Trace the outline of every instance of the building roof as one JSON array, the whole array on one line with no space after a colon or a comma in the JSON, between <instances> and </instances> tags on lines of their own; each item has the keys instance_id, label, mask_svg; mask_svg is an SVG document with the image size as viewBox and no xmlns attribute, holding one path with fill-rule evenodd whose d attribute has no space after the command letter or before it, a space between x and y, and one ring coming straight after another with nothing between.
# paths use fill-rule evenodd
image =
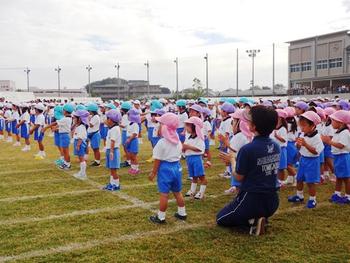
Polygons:
<instances>
[{"instance_id":1,"label":"building roof","mask_svg":"<svg viewBox=\"0 0 350 263\"><path fill-rule=\"evenodd\" d=\"M346 34L350 35L350 31L348 30L341 30L343 31L339 31L325 34L319 35L314 36L300 39L289 41L285 43L287 43L291 44L292 43L303 41L310 40L312 40L316 38L332 36L333 35Z\"/></svg>"}]
</instances>

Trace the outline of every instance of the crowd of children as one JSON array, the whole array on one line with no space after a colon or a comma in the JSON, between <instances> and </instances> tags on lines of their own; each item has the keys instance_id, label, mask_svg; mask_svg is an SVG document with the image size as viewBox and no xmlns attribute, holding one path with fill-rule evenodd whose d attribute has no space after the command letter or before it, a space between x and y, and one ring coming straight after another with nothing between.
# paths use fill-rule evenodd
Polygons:
<instances>
[{"instance_id":1,"label":"crowd of children","mask_svg":"<svg viewBox=\"0 0 350 263\"><path fill-rule=\"evenodd\" d=\"M123 167L129 167L128 173L134 177L141 173L138 156L142 142L141 130L144 124L147 131L147 137L153 149L153 156L146 162L153 162L153 169L148 179L153 180L156 176L160 198L160 207L157 215L150 217L151 222L164 224L169 192L174 194L179 207L175 217L180 220L186 220L185 202L182 193L182 174L181 159L185 159L191 186L185 195L198 200L204 199L207 186L206 170L212 167L212 151L219 151L219 155L226 168L220 176L228 179L226 194L237 193L236 200L218 214L218 224L227 226L248 224L253 225L255 230L260 233L262 220L246 220L270 217L279 206L274 196L266 196L266 192L274 193L288 185L296 186L296 194L288 197L288 201L294 203L304 202L304 183L307 187L309 198L305 206L311 209L317 206L316 196L318 184L328 181L335 181L335 190L329 201L338 204L350 204L350 103L344 100L316 99L307 101L306 99L290 100L286 102L265 100L255 101L247 98L211 100L201 98L197 100L179 100L121 101L117 100L102 104L95 103L81 104L50 102L23 103L0 102L0 139L17 147L23 145L22 152L32 151L32 138L38 144L38 152L34 157L39 160L46 158L45 147L43 141L52 135L58 157L55 163L58 168L65 170L71 169L70 147L79 162L79 172L73 175L78 179L84 180L88 179L87 170L88 152L92 150L94 159L89 166L101 166L101 152L105 154L105 165L110 173L109 181L103 189L109 191L121 191L120 180L117 171ZM243 200L252 206L252 202L261 203L265 197L269 199L271 211L258 215L240 211L244 207ZM242 213L248 216L242 222ZM215 138L220 144L215 148ZM344 185L345 195L341 194Z\"/></svg>"}]
</instances>

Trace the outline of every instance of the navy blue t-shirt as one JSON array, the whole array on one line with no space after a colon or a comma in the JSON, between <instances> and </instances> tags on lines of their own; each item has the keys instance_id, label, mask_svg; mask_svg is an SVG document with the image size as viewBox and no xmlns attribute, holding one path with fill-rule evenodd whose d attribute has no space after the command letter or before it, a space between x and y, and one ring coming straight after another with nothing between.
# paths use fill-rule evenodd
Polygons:
<instances>
[{"instance_id":1,"label":"navy blue t-shirt","mask_svg":"<svg viewBox=\"0 0 350 263\"><path fill-rule=\"evenodd\" d=\"M256 136L251 143L247 144L240 149L237 156L236 171L238 174L243 176L243 180L241 182L240 190L245 192L266 193L276 192L277 188L277 176L280 158L280 146L274 141L268 137Z\"/></svg>"}]
</instances>

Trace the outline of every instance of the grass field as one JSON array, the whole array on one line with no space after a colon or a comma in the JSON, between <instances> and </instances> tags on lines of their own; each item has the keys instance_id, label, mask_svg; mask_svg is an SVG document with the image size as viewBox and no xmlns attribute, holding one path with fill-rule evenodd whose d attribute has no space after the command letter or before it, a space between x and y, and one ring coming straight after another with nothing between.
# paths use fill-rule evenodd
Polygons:
<instances>
[{"instance_id":1,"label":"grass field","mask_svg":"<svg viewBox=\"0 0 350 263\"><path fill-rule=\"evenodd\" d=\"M119 170L122 190L116 194L99 190L109 181L109 172L103 167L87 169L89 180L79 181L72 177L79 167L76 159L72 158L73 171L65 172L58 170L53 163L57 156L57 151L52 144L52 138L45 137L47 159L35 161L33 157L38 147L33 144L31 152L25 153L4 142L0 143L0 262L10 261L27 262L222 262L350 262L350 206L340 206L331 204L327 201L333 190L333 184L321 185L318 189L318 208L309 211L300 206L294 206L287 203L286 197L294 192L293 188L283 189L280 195L281 202L279 210L272 218L267 235L259 237L252 237L243 233L217 227L215 221L216 212L234 197L223 195L223 191L229 186L229 181L216 176L225 168L218 160L216 149L213 160L214 166L207 171L208 183L206 199L202 201L187 200L186 205L189 220L180 223L171 216L176 210L176 205L172 199L167 214L167 224L160 226L150 223L147 218L158 209L158 196L156 184L148 181L151 164L141 163L142 173L134 178L127 174L127 168ZM145 142L141 147L140 160L147 160L151 154L149 143ZM184 179L184 192L188 190L190 182ZM185 168L183 178L187 177Z\"/></svg>"}]
</instances>

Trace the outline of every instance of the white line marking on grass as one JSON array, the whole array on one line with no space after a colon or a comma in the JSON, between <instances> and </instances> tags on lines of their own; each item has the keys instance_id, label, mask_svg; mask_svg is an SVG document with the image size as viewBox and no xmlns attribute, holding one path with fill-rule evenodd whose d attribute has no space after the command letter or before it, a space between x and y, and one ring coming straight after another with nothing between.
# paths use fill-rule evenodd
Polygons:
<instances>
[{"instance_id":1,"label":"white line marking on grass","mask_svg":"<svg viewBox=\"0 0 350 263\"><path fill-rule=\"evenodd\" d=\"M62 182L66 182L70 180L70 178L58 178L56 179L44 179L40 180L24 181L18 181L11 183L13 182L4 183L0 183L0 187L5 187L20 186L30 184L34 184L49 183Z\"/></svg>"},{"instance_id":2,"label":"white line marking on grass","mask_svg":"<svg viewBox=\"0 0 350 263\"><path fill-rule=\"evenodd\" d=\"M117 237L112 237L104 239L97 240L93 240L79 243L71 243L66 245L60 246L53 248L31 251L16 255L12 256L0 256L0 262L3 262L17 260L21 260L38 257L43 257L60 253L68 253L77 250L84 250L91 249L95 247L115 243L127 241L132 241L137 239L151 237L155 236L172 234L178 232L182 230L186 230L193 229L206 226L203 223L201 224L177 224L171 228L160 228L156 230L143 232L138 232L131 234L122 235Z\"/></svg>"},{"instance_id":3,"label":"white line marking on grass","mask_svg":"<svg viewBox=\"0 0 350 263\"><path fill-rule=\"evenodd\" d=\"M14 169L10 171L6 171L0 172L0 176L5 175L15 175L25 173L32 173L45 172L52 171L52 168L44 168L42 169L26 169L22 170L24 169L18 170Z\"/></svg>"},{"instance_id":4,"label":"white line marking on grass","mask_svg":"<svg viewBox=\"0 0 350 263\"><path fill-rule=\"evenodd\" d=\"M0 202L10 202L23 201L37 199L51 197L58 197L70 195L78 195L87 193L96 192L99 190L95 189L88 189L86 190L82 190L66 192L56 193L48 194L36 195L30 196L12 197L0 199Z\"/></svg>"}]
</instances>

